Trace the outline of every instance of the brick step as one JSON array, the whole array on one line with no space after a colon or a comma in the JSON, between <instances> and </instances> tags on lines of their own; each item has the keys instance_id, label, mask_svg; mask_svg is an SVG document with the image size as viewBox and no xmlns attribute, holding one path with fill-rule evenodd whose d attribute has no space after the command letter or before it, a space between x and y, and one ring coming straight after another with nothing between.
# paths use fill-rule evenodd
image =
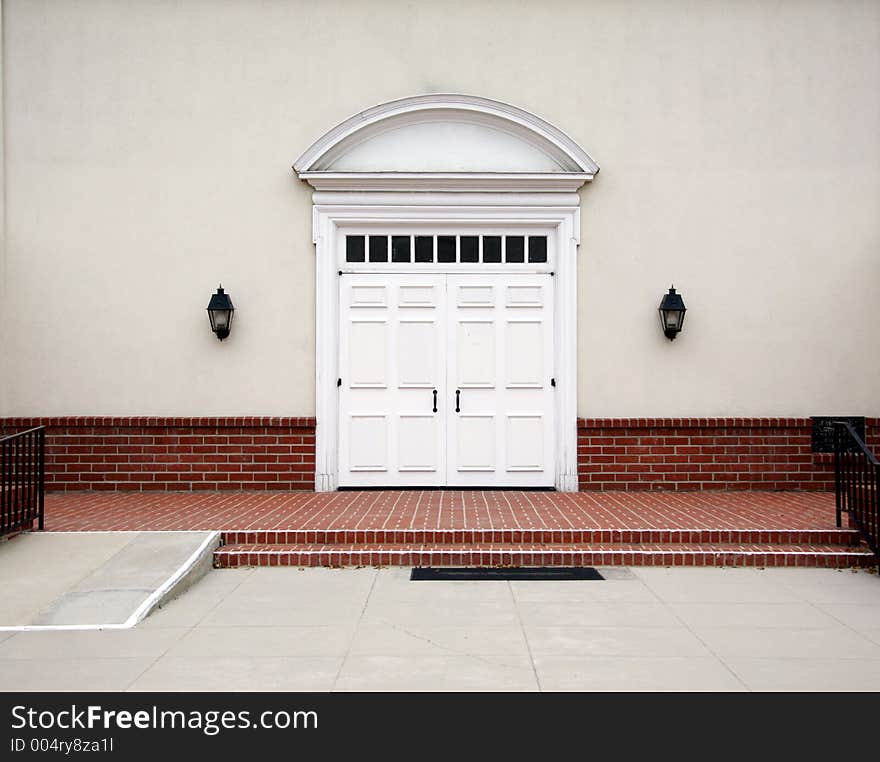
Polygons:
<instances>
[{"instance_id":1,"label":"brick step","mask_svg":"<svg viewBox=\"0 0 880 762\"><path fill-rule=\"evenodd\" d=\"M576 544L506 543L480 543L464 546L460 544L369 544L232 544L221 547L214 553L214 565L218 568L265 566L319 566L328 567L373 566L603 566L791 566L841 568L875 565L874 555L863 548L830 544L824 545L695 543L639 544L617 543Z\"/></svg>"},{"instance_id":2,"label":"brick step","mask_svg":"<svg viewBox=\"0 0 880 762\"><path fill-rule=\"evenodd\" d=\"M856 546L861 542L857 530L843 529L647 529L407 529L333 530L249 530L223 531L221 535L225 544L340 545L428 544L441 545L472 545L476 543L539 544L680 544L746 544L845 545Z\"/></svg>"}]
</instances>

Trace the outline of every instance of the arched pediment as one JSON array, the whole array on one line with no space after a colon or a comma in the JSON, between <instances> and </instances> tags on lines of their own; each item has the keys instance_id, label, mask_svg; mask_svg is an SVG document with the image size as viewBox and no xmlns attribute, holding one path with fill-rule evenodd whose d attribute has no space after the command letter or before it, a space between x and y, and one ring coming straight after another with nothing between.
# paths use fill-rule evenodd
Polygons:
<instances>
[{"instance_id":1,"label":"arched pediment","mask_svg":"<svg viewBox=\"0 0 880 762\"><path fill-rule=\"evenodd\" d=\"M599 168L595 161L567 135L539 117L511 105L473 96L443 94L419 96L392 101L369 109L346 120L332 129L310 146L293 165L299 176L319 188L322 178L340 188L344 178L372 177L376 183L381 177L387 185L391 177L465 179L485 176L530 177L551 176L547 180L576 179L578 185L593 178Z\"/></svg>"}]
</instances>

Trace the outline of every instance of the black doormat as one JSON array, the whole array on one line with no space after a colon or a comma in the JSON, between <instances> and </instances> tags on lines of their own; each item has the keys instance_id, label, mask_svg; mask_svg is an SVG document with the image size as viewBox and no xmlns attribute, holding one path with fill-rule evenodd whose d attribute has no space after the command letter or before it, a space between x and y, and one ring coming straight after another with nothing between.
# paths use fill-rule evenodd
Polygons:
<instances>
[{"instance_id":1,"label":"black doormat","mask_svg":"<svg viewBox=\"0 0 880 762\"><path fill-rule=\"evenodd\" d=\"M414 567L411 573L410 581L453 580L493 580L500 581L527 580L540 581L563 580L604 580L603 576L593 567L512 567L508 568Z\"/></svg>"}]
</instances>

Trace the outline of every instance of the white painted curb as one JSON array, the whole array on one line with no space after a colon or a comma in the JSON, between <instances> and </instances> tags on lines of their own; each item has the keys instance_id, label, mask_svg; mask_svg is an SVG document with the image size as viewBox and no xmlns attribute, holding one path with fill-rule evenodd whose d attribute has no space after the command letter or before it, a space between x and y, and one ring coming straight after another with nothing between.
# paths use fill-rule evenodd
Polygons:
<instances>
[{"instance_id":1,"label":"white painted curb","mask_svg":"<svg viewBox=\"0 0 880 762\"><path fill-rule=\"evenodd\" d=\"M161 585L148 596L129 617L123 624L39 625L24 625L0 626L0 632L59 631L123 630L132 628L146 617L200 561L207 552L212 552L219 544L220 531L215 531L210 534L180 567Z\"/></svg>"}]
</instances>

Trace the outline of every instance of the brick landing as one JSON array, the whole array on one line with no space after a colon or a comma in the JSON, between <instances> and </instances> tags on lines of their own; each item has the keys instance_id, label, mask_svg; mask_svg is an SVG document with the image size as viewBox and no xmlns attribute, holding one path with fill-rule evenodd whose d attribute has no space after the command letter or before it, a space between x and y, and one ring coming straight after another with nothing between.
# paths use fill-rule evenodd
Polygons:
<instances>
[{"instance_id":1,"label":"brick landing","mask_svg":"<svg viewBox=\"0 0 880 762\"><path fill-rule=\"evenodd\" d=\"M834 527L834 496L827 493L739 492L733 493L573 493L507 491L368 491L325 493L68 493L47 495L46 524L48 531L162 530L222 530L225 545L215 555L216 566L489 565L732 565L841 567L875 565L852 531Z\"/></svg>"}]
</instances>

